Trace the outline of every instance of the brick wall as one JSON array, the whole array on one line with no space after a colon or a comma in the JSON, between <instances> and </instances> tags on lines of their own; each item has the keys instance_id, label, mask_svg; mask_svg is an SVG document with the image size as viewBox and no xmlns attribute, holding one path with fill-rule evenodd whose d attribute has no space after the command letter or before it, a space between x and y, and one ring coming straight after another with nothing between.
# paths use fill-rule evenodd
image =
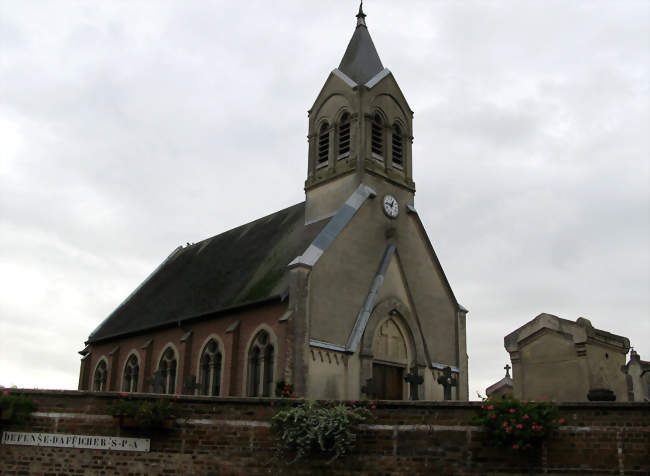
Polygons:
<instances>
[{"instance_id":1,"label":"brick wall","mask_svg":"<svg viewBox=\"0 0 650 476\"><path fill-rule=\"evenodd\" d=\"M542 474L570 475L585 474L650 474L650 404L632 403L585 403L560 405L560 413L569 423L559 431L543 450L532 459L514 452L489 446L484 433L468 423L476 408L476 403L452 402L379 402L374 412L376 419L363 428L356 453L332 464L317 459L298 465L286 466L273 460L272 437L269 433L269 421L275 410L269 399L192 397L182 396L176 399L182 418L177 419L171 430L141 432L119 428L105 409L121 396L115 393L98 394L70 391L23 391L38 402L38 409L24 425L3 426L2 430L142 437L151 438L151 451L147 453L25 446L0 445L0 474L209 474L218 475L241 474L428 474L461 475ZM152 399L160 396L136 394L133 399Z\"/></svg>"}]
</instances>

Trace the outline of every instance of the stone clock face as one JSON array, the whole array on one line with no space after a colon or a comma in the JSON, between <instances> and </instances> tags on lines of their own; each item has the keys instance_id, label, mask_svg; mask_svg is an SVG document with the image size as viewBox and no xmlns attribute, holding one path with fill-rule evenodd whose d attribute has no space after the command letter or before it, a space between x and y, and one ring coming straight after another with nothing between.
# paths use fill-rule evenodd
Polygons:
<instances>
[{"instance_id":1,"label":"stone clock face","mask_svg":"<svg viewBox=\"0 0 650 476\"><path fill-rule=\"evenodd\" d=\"M384 212L388 217L393 218L397 218L399 211L399 206L396 198L391 195L385 195L383 199L383 208Z\"/></svg>"}]
</instances>

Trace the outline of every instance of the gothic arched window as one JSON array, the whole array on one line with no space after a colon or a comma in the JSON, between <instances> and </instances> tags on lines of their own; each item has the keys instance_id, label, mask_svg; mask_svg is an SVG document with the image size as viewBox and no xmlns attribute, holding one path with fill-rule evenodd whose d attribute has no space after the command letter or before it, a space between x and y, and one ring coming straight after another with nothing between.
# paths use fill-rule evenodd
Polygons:
<instances>
[{"instance_id":1,"label":"gothic arched window","mask_svg":"<svg viewBox=\"0 0 650 476\"><path fill-rule=\"evenodd\" d=\"M220 392L222 355L220 351L218 343L215 339L211 339L204 347L200 361L199 377L200 391L202 395L218 396Z\"/></svg>"},{"instance_id":2,"label":"gothic arched window","mask_svg":"<svg viewBox=\"0 0 650 476\"><path fill-rule=\"evenodd\" d=\"M137 392L138 386L139 363L136 355L132 354L127 360L124 370L123 376L123 380L122 391L127 392Z\"/></svg>"},{"instance_id":3,"label":"gothic arched window","mask_svg":"<svg viewBox=\"0 0 650 476\"><path fill-rule=\"evenodd\" d=\"M394 168L403 169L404 164L403 157L403 142L402 133L400 128L396 123L392 129L392 164Z\"/></svg>"},{"instance_id":4,"label":"gothic arched window","mask_svg":"<svg viewBox=\"0 0 650 476\"><path fill-rule=\"evenodd\" d=\"M95 370L93 378L93 391L106 391L107 375L107 365L105 360L101 360L98 364Z\"/></svg>"},{"instance_id":5,"label":"gothic arched window","mask_svg":"<svg viewBox=\"0 0 650 476\"><path fill-rule=\"evenodd\" d=\"M376 113L373 118L371 129L371 148L373 157L382 161L384 157L384 132L383 121L380 115Z\"/></svg>"},{"instance_id":6,"label":"gothic arched window","mask_svg":"<svg viewBox=\"0 0 650 476\"><path fill-rule=\"evenodd\" d=\"M177 359L174 350L170 347L168 347L163 354L159 363L158 370L160 374L161 383L160 392L162 393L173 394L175 391L175 384L177 368Z\"/></svg>"},{"instance_id":7,"label":"gothic arched window","mask_svg":"<svg viewBox=\"0 0 650 476\"><path fill-rule=\"evenodd\" d=\"M274 379L274 348L267 331L261 330L256 335L249 350L248 367L248 396L271 396L272 394Z\"/></svg>"},{"instance_id":8,"label":"gothic arched window","mask_svg":"<svg viewBox=\"0 0 650 476\"><path fill-rule=\"evenodd\" d=\"M338 148L338 160L349 156L350 152L350 145L351 141L350 132L351 125L350 120L350 116L348 113L344 113L342 117L339 125Z\"/></svg>"},{"instance_id":9,"label":"gothic arched window","mask_svg":"<svg viewBox=\"0 0 650 476\"><path fill-rule=\"evenodd\" d=\"M319 132L318 141L317 167L321 167L327 165L329 157L329 124L326 122L322 124Z\"/></svg>"}]
</instances>

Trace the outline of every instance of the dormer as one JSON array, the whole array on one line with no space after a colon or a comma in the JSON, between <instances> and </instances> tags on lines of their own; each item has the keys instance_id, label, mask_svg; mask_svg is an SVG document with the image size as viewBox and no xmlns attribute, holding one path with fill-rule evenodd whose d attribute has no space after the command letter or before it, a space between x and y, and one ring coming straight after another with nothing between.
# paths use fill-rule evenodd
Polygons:
<instances>
[{"instance_id":1,"label":"dormer","mask_svg":"<svg viewBox=\"0 0 650 476\"><path fill-rule=\"evenodd\" d=\"M309 131L308 176L305 183L308 219L315 219L333 213L359 184L380 181L401 189L412 195L415 190L412 174L412 120L413 114L392 73L382 64L367 27L363 10L360 6L355 30L339 66L331 72L309 112Z\"/></svg>"}]
</instances>

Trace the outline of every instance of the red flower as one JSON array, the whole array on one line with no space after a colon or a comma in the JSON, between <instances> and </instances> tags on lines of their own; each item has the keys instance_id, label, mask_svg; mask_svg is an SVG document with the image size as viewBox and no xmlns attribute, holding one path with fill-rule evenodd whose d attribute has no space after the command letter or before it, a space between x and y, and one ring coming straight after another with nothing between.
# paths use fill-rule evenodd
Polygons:
<instances>
[{"instance_id":1,"label":"red flower","mask_svg":"<svg viewBox=\"0 0 650 476\"><path fill-rule=\"evenodd\" d=\"M519 447L519 445L517 444L515 444L511 447L514 449L518 449Z\"/></svg>"},{"instance_id":2,"label":"red flower","mask_svg":"<svg viewBox=\"0 0 650 476\"><path fill-rule=\"evenodd\" d=\"M493 410L494 408L494 406L492 405L490 405L486 408L489 410Z\"/></svg>"},{"instance_id":3,"label":"red flower","mask_svg":"<svg viewBox=\"0 0 650 476\"><path fill-rule=\"evenodd\" d=\"M496 417L495 413L494 415L493 413L490 418L493 419L497 418Z\"/></svg>"},{"instance_id":4,"label":"red flower","mask_svg":"<svg viewBox=\"0 0 650 476\"><path fill-rule=\"evenodd\" d=\"M34 402L32 403L38 403L38 400L36 399L31 400Z\"/></svg>"},{"instance_id":5,"label":"red flower","mask_svg":"<svg viewBox=\"0 0 650 476\"><path fill-rule=\"evenodd\" d=\"M373 403L373 405L371 405L371 409L376 409L376 407Z\"/></svg>"},{"instance_id":6,"label":"red flower","mask_svg":"<svg viewBox=\"0 0 650 476\"><path fill-rule=\"evenodd\" d=\"M351 411L348 411L349 416L350 415L353 415L355 413Z\"/></svg>"},{"instance_id":7,"label":"red flower","mask_svg":"<svg viewBox=\"0 0 650 476\"><path fill-rule=\"evenodd\" d=\"M271 402L270 405L273 406L275 405L275 402Z\"/></svg>"},{"instance_id":8,"label":"red flower","mask_svg":"<svg viewBox=\"0 0 650 476\"><path fill-rule=\"evenodd\" d=\"M523 428L523 425L522 424L518 424L517 423L516 428L521 429Z\"/></svg>"},{"instance_id":9,"label":"red flower","mask_svg":"<svg viewBox=\"0 0 650 476\"><path fill-rule=\"evenodd\" d=\"M563 418L561 418L557 421L561 424L564 424L565 423L565 419Z\"/></svg>"},{"instance_id":10,"label":"red flower","mask_svg":"<svg viewBox=\"0 0 650 476\"><path fill-rule=\"evenodd\" d=\"M503 424L504 427L507 427L508 425L507 421L506 423L505 421Z\"/></svg>"},{"instance_id":11,"label":"red flower","mask_svg":"<svg viewBox=\"0 0 650 476\"><path fill-rule=\"evenodd\" d=\"M128 396L128 393L124 392L122 392L121 391L120 396Z\"/></svg>"},{"instance_id":12,"label":"red flower","mask_svg":"<svg viewBox=\"0 0 650 476\"><path fill-rule=\"evenodd\" d=\"M537 426L537 430L540 431L543 429L543 426L539 425L541 426Z\"/></svg>"},{"instance_id":13,"label":"red flower","mask_svg":"<svg viewBox=\"0 0 650 476\"><path fill-rule=\"evenodd\" d=\"M526 413L523 417L523 419L529 419L529 417Z\"/></svg>"},{"instance_id":14,"label":"red flower","mask_svg":"<svg viewBox=\"0 0 650 476\"><path fill-rule=\"evenodd\" d=\"M3 393L3 395L8 395L9 393L9 391L8 390L4 390Z\"/></svg>"},{"instance_id":15,"label":"red flower","mask_svg":"<svg viewBox=\"0 0 650 476\"><path fill-rule=\"evenodd\" d=\"M510 410L509 408L509 413L515 413L516 411L515 409L511 408Z\"/></svg>"}]
</instances>

